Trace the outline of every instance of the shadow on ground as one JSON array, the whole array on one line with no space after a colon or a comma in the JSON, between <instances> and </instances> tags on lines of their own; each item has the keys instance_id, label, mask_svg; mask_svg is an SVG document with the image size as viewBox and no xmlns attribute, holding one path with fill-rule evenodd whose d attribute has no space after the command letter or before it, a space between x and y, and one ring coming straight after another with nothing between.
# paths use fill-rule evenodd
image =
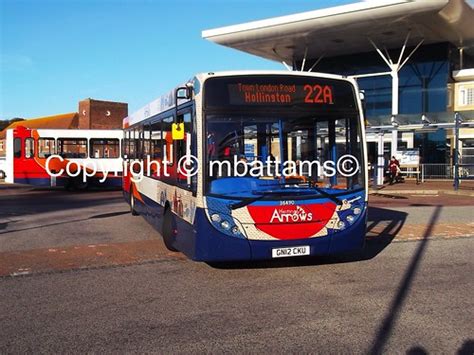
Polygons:
<instances>
[{"instance_id":1,"label":"shadow on ground","mask_svg":"<svg viewBox=\"0 0 474 355\"><path fill-rule=\"evenodd\" d=\"M366 246L362 251L349 255L336 256L320 258L294 259L278 261L253 263L249 265L237 264L219 264L218 267L225 268L267 268L314 265L359 261L372 259L384 250L391 242L400 230L405 222L407 213L381 208L370 208L367 228L368 234ZM428 245L430 237L441 213L442 207L438 205L434 211L418 244L401 277L399 285L390 303L387 311L381 321L369 345L368 354L374 355L383 354L385 347L391 336L408 297L412 289L414 280L419 269ZM471 354L474 347L472 339L467 339L458 350L458 354ZM410 354L428 354L422 344L418 344L406 351ZM384 225L382 231L374 235L370 232L380 225Z\"/></svg>"},{"instance_id":2,"label":"shadow on ground","mask_svg":"<svg viewBox=\"0 0 474 355\"><path fill-rule=\"evenodd\" d=\"M378 355L383 353L385 346L391 335L401 312L406 299L410 293L414 279L419 268L428 244L429 239L438 220L443 206L437 206L432 215L421 240L418 245L404 273L396 293L385 316L380 325L372 341L368 354ZM412 353L422 354L423 347L419 346L414 349L411 349Z\"/></svg>"},{"instance_id":3,"label":"shadow on ground","mask_svg":"<svg viewBox=\"0 0 474 355\"><path fill-rule=\"evenodd\" d=\"M40 213L71 210L88 207L100 206L104 206L124 201L121 190L99 189L91 190L80 192L71 192L58 188L54 189L50 188L29 188L24 186L8 185L0 185L0 224L2 218L11 218ZM13 189L16 193L7 193ZM25 190L20 193L17 190Z\"/></svg>"}]
</instances>

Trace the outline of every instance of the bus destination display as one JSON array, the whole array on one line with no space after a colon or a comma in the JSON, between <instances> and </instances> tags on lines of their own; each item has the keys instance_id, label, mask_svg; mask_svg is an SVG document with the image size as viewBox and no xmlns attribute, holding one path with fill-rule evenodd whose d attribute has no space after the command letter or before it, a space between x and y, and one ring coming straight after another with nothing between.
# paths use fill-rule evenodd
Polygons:
<instances>
[{"instance_id":1,"label":"bus destination display","mask_svg":"<svg viewBox=\"0 0 474 355\"><path fill-rule=\"evenodd\" d=\"M309 78L286 76L266 76L250 77L241 78L232 78L234 77L210 79L206 82L206 107L239 106L293 106L297 105L301 107L314 108L319 107L332 110L354 108L354 96L351 84L345 81L322 78Z\"/></svg>"},{"instance_id":2,"label":"bus destination display","mask_svg":"<svg viewBox=\"0 0 474 355\"><path fill-rule=\"evenodd\" d=\"M231 98L235 98L240 102L247 104L271 103L272 104L291 104L295 102L300 101L302 96L304 96L303 102L307 104L334 104L332 87L328 85L310 84L301 85L291 84L250 84L238 83L228 86L231 93Z\"/></svg>"}]
</instances>

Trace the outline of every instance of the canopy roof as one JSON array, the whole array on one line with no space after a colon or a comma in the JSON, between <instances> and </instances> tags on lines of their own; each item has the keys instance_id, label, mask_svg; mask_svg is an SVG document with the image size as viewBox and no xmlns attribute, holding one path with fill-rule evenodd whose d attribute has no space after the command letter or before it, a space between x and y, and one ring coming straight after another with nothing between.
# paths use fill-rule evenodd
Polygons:
<instances>
[{"instance_id":1,"label":"canopy roof","mask_svg":"<svg viewBox=\"0 0 474 355\"><path fill-rule=\"evenodd\" d=\"M423 40L425 44L445 42L449 42L458 47L464 47L466 52L474 55L474 9L463 0L378 0L358 3L246 23L202 31L202 37L216 43L256 55L270 60L291 62L303 59L307 51L307 58L317 58L323 55L327 57L373 51L369 38L378 45L388 49L401 47L410 31L409 46L413 46Z\"/></svg>"}]
</instances>

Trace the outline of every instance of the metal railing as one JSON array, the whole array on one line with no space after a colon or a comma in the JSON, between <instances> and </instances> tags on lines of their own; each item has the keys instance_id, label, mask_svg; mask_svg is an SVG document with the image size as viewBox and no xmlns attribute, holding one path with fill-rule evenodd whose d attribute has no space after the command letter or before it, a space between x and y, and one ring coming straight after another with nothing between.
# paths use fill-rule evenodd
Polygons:
<instances>
[{"instance_id":1,"label":"metal railing","mask_svg":"<svg viewBox=\"0 0 474 355\"><path fill-rule=\"evenodd\" d=\"M421 180L422 182L426 180L433 179L452 180L454 177L454 167L449 164L421 164Z\"/></svg>"},{"instance_id":2,"label":"metal railing","mask_svg":"<svg viewBox=\"0 0 474 355\"><path fill-rule=\"evenodd\" d=\"M454 166L450 164L421 164L419 171L420 171L419 175L414 171L407 170L403 169L403 173L402 174L404 178L408 178L419 179L423 182L427 180L454 180ZM474 180L474 164L460 164L458 170L459 168L459 178L462 180ZM376 178L376 172L377 166L373 164L369 169L369 178L374 185Z\"/></svg>"},{"instance_id":3,"label":"metal railing","mask_svg":"<svg viewBox=\"0 0 474 355\"><path fill-rule=\"evenodd\" d=\"M422 182L425 180L441 179L442 180L450 180L454 179L454 166L447 164L421 164L421 178ZM459 174L459 179L474 179L474 164L460 164L458 168Z\"/></svg>"}]
</instances>

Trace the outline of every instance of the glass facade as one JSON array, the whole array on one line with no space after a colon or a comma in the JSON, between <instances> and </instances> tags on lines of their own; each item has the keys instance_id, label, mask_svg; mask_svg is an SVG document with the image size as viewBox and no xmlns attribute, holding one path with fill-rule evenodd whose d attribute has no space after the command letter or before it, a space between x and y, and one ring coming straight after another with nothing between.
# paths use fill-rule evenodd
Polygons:
<instances>
[{"instance_id":1,"label":"glass facade","mask_svg":"<svg viewBox=\"0 0 474 355\"><path fill-rule=\"evenodd\" d=\"M414 143L414 147L419 149L420 155L420 162L423 164L428 164L445 163L449 162L450 158L450 150L447 144L446 133L447 133L445 129L437 129L436 131L428 132L415 132Z\"/></svg>"},{"instance_id":2,"label":"glass facade","mask_svg":"<svg viewBox=\"0 0 474 355\"><path fill-rule=\"evenodd\" d=\"M399 72L399 114L396 118L400 125L421 123L421 115L426 114L433 123L453 122L454 112L447 112L450 105L448 86L453 81L451 77L452 70L460 70L459 51L448 43L439 43L420 46ZM392 77L389 75L358 78L359 88L365 92L366 118L371 125L391 125L390 119L392 111ZM357 75L387 72L391 70L377 52L370 52L323 59L316 67L316 71L345 75ZM421 163L430 164L448 164L452 161L451 150L447 137L447 131L443 129L425 129L413 131L413 137L410 145L420 150ZM474 67L474 58L465 53L464 60L464 67ZM400 49L388 51L389 56L395 61L399 59ZM407 142L402 140L399 133L398 150L408 149ZM385 143L384 151L386 155L390 153L390 143ZM412 51L414 47L405 49L404 59ZM369 154L376 155L375 146L369 148Z\"/></svg>"},{"instance_id":3,"label":"glass facade","mask_svg":"<svg viewBox=\"0 0 474 355\"><path fill-rule=\"evenodd\" d=\"M450 46L445 43L421 46L399 72L399 114L413 114L446 111L448 99L447 85L450 79L451 64L450 57ZM373 52L324 59L317 65L317 71L346 75L358 75L362 74L386 72L391 71L381 57L375 51ZM366 112L368 118L375 116L390 115L392 104L392 79L390 75L357 79L360 87L365 92ZM388 51L391 58L397 60L401 50ZM412 51L410 47L405 52L405 57Z\"/></svg>"}]
</instances>

